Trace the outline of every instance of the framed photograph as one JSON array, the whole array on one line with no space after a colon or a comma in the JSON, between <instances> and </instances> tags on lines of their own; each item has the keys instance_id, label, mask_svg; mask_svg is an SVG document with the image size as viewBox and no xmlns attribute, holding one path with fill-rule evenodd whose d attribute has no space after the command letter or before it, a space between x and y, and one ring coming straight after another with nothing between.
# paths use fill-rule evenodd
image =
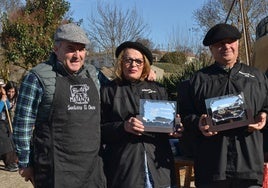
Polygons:
<instances>
[{"instance_id":1,"label":"framed photograph","mask_svg":"<svg viewBox=\"0 0 268 188\"><path fill-rule=\"evenodd\" d=\"M205 100L208 115L207 122L210 126L209 131L221 131L235 128L243 126L247 126L249 124L254 122L252 114L250 109L247 109L246 106L243 93L241 93L237 95L228 95L211 98Z\"/></svg>"},{"instance_id":2,"label":"framed photograph","mask_svg":"<svg viewBox=\"0 0 268 188\"><path fill-rule=\"evenodd\" d=\"M153 100L147 99L140 99L140 113L137 117L142 121L145 127L145 132L157 132L170 133L174 131L176 113L177 105L176 101Z\"/></svg>"}]
</instances>

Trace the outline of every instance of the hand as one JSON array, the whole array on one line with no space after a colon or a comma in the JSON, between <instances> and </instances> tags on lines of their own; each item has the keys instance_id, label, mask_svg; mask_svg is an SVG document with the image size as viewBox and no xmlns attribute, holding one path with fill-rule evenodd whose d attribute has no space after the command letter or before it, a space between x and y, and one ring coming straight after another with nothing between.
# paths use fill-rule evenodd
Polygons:
<instances>
[{"instance_id":1,"label":"hand","mask_svg":"<svg viewBox=\"0 0 268 188\"><path fill-rule=\"evenodd\" d=\"M155 72L151 69L149 74L147 78L147 80L151 81L155 81L156 80L156 76Z\"/></svg>"},{"instance_id":2,"label":"hand","mask_svg":"<svg viewBox=\"0 0 268 188\"><path fill-rule=\"evenodd\" d=\"M24 178L26 182L30 180L33 185L34 185L34 174L33 169L32 167L29 167L25 168L20 168L19 170L19 174L22 175L20 176Z\"/></svg>"},{"instance_id":3,"label":"hand","mask_svg":"<svg viewBox=\"0 0 268 188\"><path fill-rule=\"evenodd\" d=\"M133 134L141 136L144 131L144 127L142 122L136 118L135 117L131 117L129 120L124 122L124 127L125 131Z\"/></svg>"},{"instance_id":4,"label":"hand","mask_svg":"<svg viewBox=\"0 0 268 188\"><path fill-rule=\"evenodd\" d=\"M248 131L251 132L255 131L256 130L260 130L264 127L266 123L267 115L265 112L262 112L256 117L255 122L257 122L253 124L249 124L248 127Z\"/></svg>"},{"instance_id":5,"label":"hand","mask_svg":"<svg viewBox=\"0 0 268 188\"><path fill-rule=\"evenodd\" d=\"M2 93L1 99L2 101L6 101L7 99L7 95Z\"/></svg>"},{"instance_id":6,"label":"hand","mask_svg":"<svg viewBox=\"0 0 268 188\"><path fill-rule=\"evenodd\" d=\"M184 130L183 124L181 123L181 119L179 114L177 114L175 118L175 131L173 133L169 133L169 137L170 136L177 138L182 136L182 133Z\"/></svg>"},{"instance_id":7,"label":"hand","mask_svg":"<svg viewBox=\"0 0 268 188\"><path fill-rule=\"evenodd\" d=\"M4 101L8 100L7 99L7 97L5 89L2 87L0 87L1 96L1 100Z\"/></svg>"},{"instance_id":8,"label":"hand","mask_svg":"<svg viewBox=\"0 0 268 188\"><path fill-rule=\"evenodd\" d=\"M217 134L217 132L212 132L208 130L209 128L209 126L206 122L207 115L206 114L202 114L199 120L199 129L204 136L212 136Z\"/></svg>"}]
</instances>

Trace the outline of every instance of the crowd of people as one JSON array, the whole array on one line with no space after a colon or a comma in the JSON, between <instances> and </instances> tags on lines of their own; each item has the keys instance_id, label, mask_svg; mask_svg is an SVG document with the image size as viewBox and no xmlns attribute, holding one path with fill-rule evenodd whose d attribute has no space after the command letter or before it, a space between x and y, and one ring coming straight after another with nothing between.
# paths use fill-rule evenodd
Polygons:
<instances>
[{"instance_id":1,"label":"crowd of people","mask_svg":"<svg viewBox=\"0 0 268 188\"><path fill-rule=\"evenodd\" d=\"M42 62L28 72L21 81L19 92L16 83L10 82L0 88L1 138L0 153L8 171L17 171L27 181L31 181L34 187L39 188L55 187L104 188L175 188L177 184L173 153L170 144L170 139L190 140L189 146L194 160L195 186L199 188L261 188L263 177L263 139L261 130L265 127L268 110L268 81L264 73L239 61L239 41L241 34L237 28L231 25L221 23L214 26L208 31L203 41L204 46L208 46L215 61L213 64L198 71L180 87L178 103L179 109L174 120L177 124L172 132L146 131L142 121L138 116L140 112L140 99L168 101L168 94L163 85L155 81L155 76L151 69L153 58L151 51L141 43L133 41L126 41L119 45L115 52L116 61L115 66L115 80L109 80L93 66L85 62L89 40L84 30L74 23L69 23L60 26L56 31L54 37L54 47L48 61ZM228 95L238 95L242 93L245 100L245 108L251 111L254 121L237 128L232 128L221 131L212 131L205 100L210 98ZM189 130L192 134L185 133Z\"/></svg>"}]
</instances>

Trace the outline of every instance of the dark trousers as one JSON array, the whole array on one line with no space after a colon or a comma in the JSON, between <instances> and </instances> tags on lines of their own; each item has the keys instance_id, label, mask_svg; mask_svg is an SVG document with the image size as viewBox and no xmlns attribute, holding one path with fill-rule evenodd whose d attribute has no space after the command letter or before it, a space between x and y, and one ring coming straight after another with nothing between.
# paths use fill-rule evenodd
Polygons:
<instances>
[{"instance_id":1,"label":"dark trousers","mask_svg":"<svg viewBox=\"0 0 268 188\"><path fill-rule=\"evenodd\" d=\"M11 151L7 153L1 155L1 159L2 159L5 165L6 166L13 163L17 163L18 161L17 156L15 152L16 151Z\"/></svg>"},{"instance_id":2,"label":"dark trousers","mask_svg":"<svg viewBox=\"0 0 268 188\"><path fill-rule=\"evenodd\" d=\"M242 179L229 179L225 180L221 180L217 181L207 184L197 186L196 188L262 188L262 185L256 184L258 183L254 180Z\"/></svg>"},{"instance_id":3,"label":"dark trousers","mask_svg":"<svg viewBox=\"0 0 268 188\"><path fill-rule=\"evenodd\" d=\"M17 157L14 148L14 144L12 138L12 134L11 134L9 129L8 124L6 121L0 120L0 159L3 160L3 161L5 165L6 166L13 163L17 163Z\"/></svg>"}]
</instances>

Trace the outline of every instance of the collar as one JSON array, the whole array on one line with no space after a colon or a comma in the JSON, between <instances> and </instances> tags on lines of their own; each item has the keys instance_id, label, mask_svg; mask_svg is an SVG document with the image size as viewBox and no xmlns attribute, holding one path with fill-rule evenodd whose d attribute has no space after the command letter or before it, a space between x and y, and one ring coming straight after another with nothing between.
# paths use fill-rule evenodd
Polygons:
<instances>
[{"instance_id":1,"label":"collar","mask_svg":"<svg viewBox=\"0 0 268 188\"><path fill-rule=\"evenodd\" d=\"M215 61L215 65L223 70L227 72L229 72L235 67L239 64L239 61L235 61L237 62L231 67L228 67L224 65L222 65L218 62Z\"/></svg>"}]
</instances>

